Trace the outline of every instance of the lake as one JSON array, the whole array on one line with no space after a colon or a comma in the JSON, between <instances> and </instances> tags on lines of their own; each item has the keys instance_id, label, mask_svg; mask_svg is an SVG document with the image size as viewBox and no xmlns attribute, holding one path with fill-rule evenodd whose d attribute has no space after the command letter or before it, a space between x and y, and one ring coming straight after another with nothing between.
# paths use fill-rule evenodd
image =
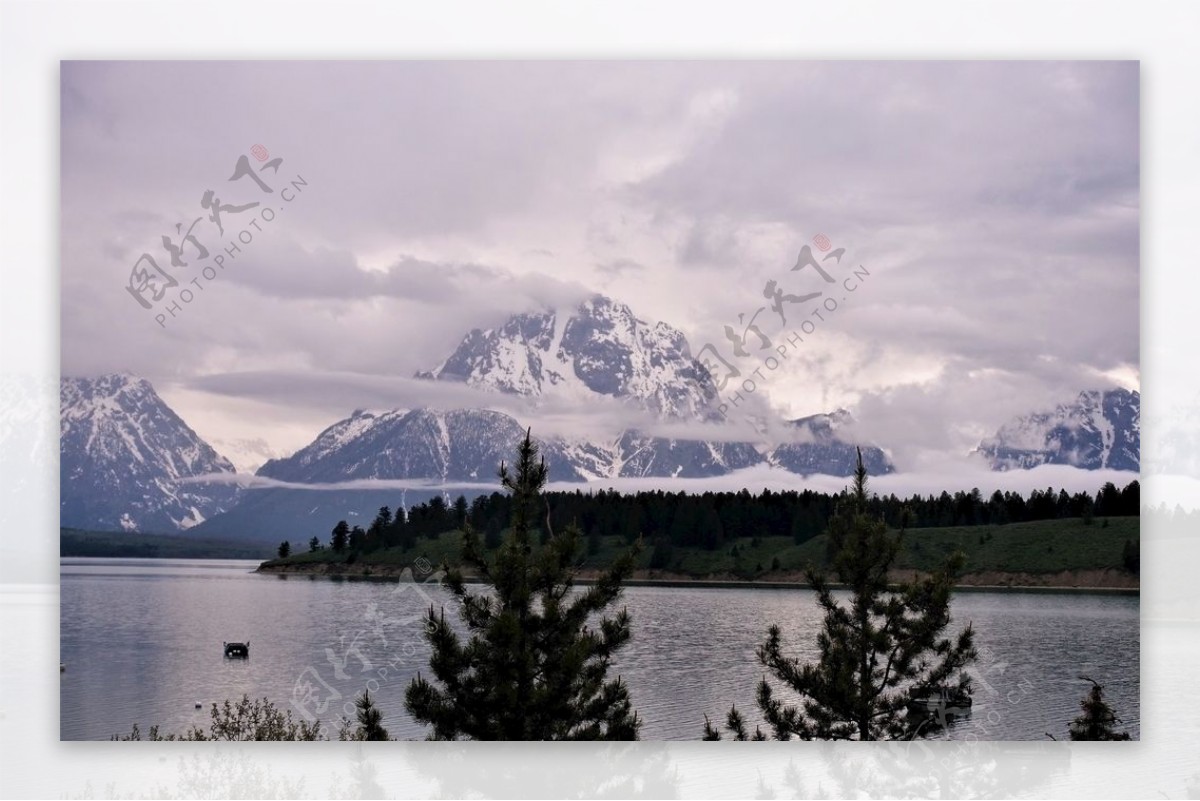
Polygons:
<instances>
[{"instance_id":1,"label":"lake","mask_svg":"<svg viewBox=\"0 0 1200 801\"><path fill-rule=\"evenodd\" d=\"M422 738L427 732L403 711L404 690L419 668L426 673L429 650L421 636L422 610L446 597L436 585L254 574L253 561L62 558L61 563L61 646L60 735L63 740L98 740L157 724L164 732L181 732L195 724L207 729L210 702L265 696L296 715L322 720L333 737L341 714L352 713L352 698L369 686L393 738ZM1126 730L1139 738L1139 598L1096 594L964 592L954 596L952 629L971 622L979 651L973 712L939 735L950 739L1045 740L1046 731L1063 740L1089 685L1077 678L1082 673L1101 681ZM623 597L633 622L633 638L613 667L627 683L647 740L699 739L705 714L717 722L734 703L755 722L754 688L763 671L753 655L769 624L779 622L790 651L804 660L813 656L820 617L811 590L629 587ZM225 659L221 642L249 640L249 659Z\"/></svg>"}]
</instances>

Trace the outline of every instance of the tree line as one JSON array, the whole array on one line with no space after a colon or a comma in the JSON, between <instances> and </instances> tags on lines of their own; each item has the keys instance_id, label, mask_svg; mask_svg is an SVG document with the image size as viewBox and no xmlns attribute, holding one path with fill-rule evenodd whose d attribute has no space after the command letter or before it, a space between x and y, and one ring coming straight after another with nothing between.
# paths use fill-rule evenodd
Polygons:
<instances>
[{"instance_id":1,"label":"tree line","mask_svg":"<svg viewBox=\"0 0 1200 801\"><path fill-rule=\"evenodd\" d=\"M550 529L561 529L574 524L586 533L589 550L594 550L602 537L621 536L630 544L640 539L665 552L669 547L702 547L713 551L741 538L791 537L797 545L826 532L841 495L805 490L750 491L697 493L649 491L628 494L610 490L545 493ZM1141 487L1136 479L1121 489L1107 481L1094 496L1086 492L1070 494L1064 489L1033 490L1027 495L999 489L986 499L978 489L933 495L874 495L864 501L864 511L893 529L989 525L1057 519L1139 515ZM406 509L383 506L366 529L339 520L327 540L333 551L368 552L381 548L412 548L420 538L434 538L447 531L470 526L481 534L486 549L498 548L513 512L513 497L506 493L494 492L468 500L460 494L452 503L440 496ZM540 520L533 527L540 541L548 535ZM316 535L309 542L310 552L326 546Z\"/></svg>"}]
</instances>

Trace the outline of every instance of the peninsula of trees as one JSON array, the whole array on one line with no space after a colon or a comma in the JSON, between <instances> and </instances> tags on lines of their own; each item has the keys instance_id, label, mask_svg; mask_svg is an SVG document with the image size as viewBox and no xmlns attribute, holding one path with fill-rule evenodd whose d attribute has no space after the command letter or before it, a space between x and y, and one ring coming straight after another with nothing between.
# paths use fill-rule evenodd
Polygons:
<instances>
[{"instance_id":1,"label":"peninsula of trees","mask_svg":"<svg viewBox=\"0 0 1200 801\"><path fill-rule=\"evenodd\" d=\"M959 584L992 586L1045 586L1135 589L1139 584L1139 485L1136 480L1121 489L1108 482L1094 495L1049 488L1025 494L997 491L987 498L977 490L936 495L873 495L865 501L867 513L893 530L907 528L906 546L893 563L893 579L935 570L946 553L962 550L966 560ZM711 492L696 494L657 491L623 494L612 491L581 492L544 492L550 514L533 525L531 536L540 543L553 531L576 525L584 538L583 574L601 569L627 546L642 543L632 580L707 580L806 583L805 566L827 564L832 550L827 532L839 495L811 491ZM280 558L263 563L263 572L312 572L347 575L397 575L421 556L433 564L456 563L462 532L468 527L479 533L485 552L499 548L512 515L512 496L496 492L469 501L461 495L451 503L440 496L407 509L383 507L366 528L340 520L327 533L299 532L294 540L280 544Z\"/></svg>"}]
</instances>

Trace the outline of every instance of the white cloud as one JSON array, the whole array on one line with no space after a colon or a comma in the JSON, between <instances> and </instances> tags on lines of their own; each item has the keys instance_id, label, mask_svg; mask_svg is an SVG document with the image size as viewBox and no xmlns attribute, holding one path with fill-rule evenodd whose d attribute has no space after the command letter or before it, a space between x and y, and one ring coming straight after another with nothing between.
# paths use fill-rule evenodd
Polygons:
<instances>
[{"instance_id":1,"label":"white cloud","mask_svg":"<svg viewBox=\"0 0 1200 801\"><path fill-rule=\"evenodd\" d=\"M1136 473L1112 470L1087 470L1061 465L1044 465L1029 470L991 471L978 464L972 468L936 473L898 473L868 478L871 494L907 497L915 494L934 495L979 489L986 498L997 490L1027 495L1033 490L1064 489L1070 494L1085 492L1094 495L1108 481L1121 488L1140 478ZM588 482L551 482L546 486L549 491L583 491L617 490L622 492L661 491L695 493L749 490L840 492L848 487L850 479L846 477L819 475L802 476L780 469L762 465L708 478L624 478L596 480ZM496 491L500 489L498 482L458 482L450 483L413 479L364 479L341 482L297 483L250 475L221 473L191 478L187 482L235 484L247 489L293 488L331 491L348 490L409 490L430 489ZM1194 488L1196 481L1173 485L1169 489Z\"/></svg>"},{"instance_id":2,"label":"white cloud","mask_svg":"<svg viewBox=\"0 0 1200 801\"><path fill-rule=\"evenodd\" d=\"M957 456L1012 415L1055 403L1087 387L1139 382L1138 256L1139 174L1138 75L1136 62L670 63L360 63L72 62L62 67L62 345L64 373L81 374L127 369L155 381L200 432L218 439L266 437L273 448L290 448L354 408L389 398L391 382L438 363L470 328L494 326L510 314L601 290L630 304L640 316L678 325L697 350L707 342L723 346L723 327L763 306L763 284L773 278L789 292L809 291L815 275L790 271L799 247L820 231L848 250L845 271L861 263L871 275L759 395L790 417L855 404L862 428L914 469ZM227 183L235 159L258 142L283 159L279 175L302 175L308 186L164 331L122 289L133 261L179 223L199 217L202 192L220 188L230 202L268 198L245 181ZM320 382L286 397L245 381L241 404L229 378L220 403L194 388L246 373L319 376ZM183 98L201 114L164 114L163 97ZM551 410L564 429L582 422L581 410ZM613 405L601 427L621 424L628 411Z\"/></svg>"}]
</instances>

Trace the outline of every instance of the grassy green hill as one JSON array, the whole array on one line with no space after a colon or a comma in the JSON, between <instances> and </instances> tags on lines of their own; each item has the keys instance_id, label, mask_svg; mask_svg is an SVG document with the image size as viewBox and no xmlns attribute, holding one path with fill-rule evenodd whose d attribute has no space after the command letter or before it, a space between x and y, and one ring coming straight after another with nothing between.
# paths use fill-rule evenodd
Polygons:
<instances>
[{"instance_id":1,"label":"grassy green hill","mask_svg":"<svg viewBox=\"0 0 1200 801\"><path fill-rule=\"evenodd\" d=\"M1063 519L999 525L912 529L905 533L905 545L896 568L929 571L957 548L966 554L966 574L1057 574L1066 571L1122 571L1125 542L1138 543L1139 517L1098 518L1086 525L1082 519ZM660 572L689 578L796 579L807 564L824 565L828 546L826 534L799 544L786 537L743 538L714 550L674 547ZM325 570L339 572L391 574L423 557L435 565L456 560L462 535L456 531L445 533L434 539L422 539L412 549L389 548L367 553L336 553L328 549L264 563L265 569ZM581 556L584 570L609 563L626 545L620 537L601 538L594 553ZM639 569L649 571L652 550L647 543L639 558Z\"/></svg>"}]
</instances>

